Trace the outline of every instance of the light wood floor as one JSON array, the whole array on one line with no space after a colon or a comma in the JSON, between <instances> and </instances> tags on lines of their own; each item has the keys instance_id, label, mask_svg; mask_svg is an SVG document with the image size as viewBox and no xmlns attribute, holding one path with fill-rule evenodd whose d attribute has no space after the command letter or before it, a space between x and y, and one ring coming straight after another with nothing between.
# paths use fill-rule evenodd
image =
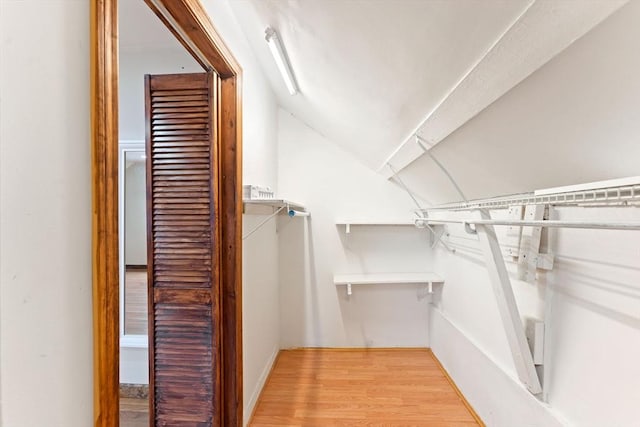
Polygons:
<instances>
[{"instance_id":1,"label":"light wood floor","mask_svg":"<svg viewBox=\"0 0 640 427\"><path fill-rule=\"evenodd\" d=\"M282 351L258 401L250 426L298 426L302 427L323 426L355 426L359 425L465 427L483 425L476 421L442 371L429 350L416 349L368 350L348 350L305 349ZM148 401L144 399L120 398L120 427L148 427Z\"/></svg>"},{"instance_id":2,"label":"light wood floor","mask_svg":"<svg viewBox=\"0 0 640 427\"><path fill-rule=\"evenodd\" d=\"M443 372L430 351L426 349L350 350L302 349L281 352L256 406L250 426L348 426L371 425L398 426L475 426L480 425Z\"/></svg>"},{"instance_id":3,"label":"light wood floor","mask_svg":"<svg viewBox=\"0 0 640 427\"><path fill-rule=\"evenodd\" d=\"M149 417L148 408L149 403L147 399L127 398L120 397L120 427L149 427Z\"/></svg>"},{"instance_id":4,"label":"light wood floor","mask_svg":"<svg viewBox=\"0 0 640 427\"><path fill-rule=\"evenodd\" d=\"M144 269L127 269L125 273L125 301L124 305L125 313L125 333L135 335L146 335L148 330L147 303L147 271Z\"/></svg>"}]
</instances>

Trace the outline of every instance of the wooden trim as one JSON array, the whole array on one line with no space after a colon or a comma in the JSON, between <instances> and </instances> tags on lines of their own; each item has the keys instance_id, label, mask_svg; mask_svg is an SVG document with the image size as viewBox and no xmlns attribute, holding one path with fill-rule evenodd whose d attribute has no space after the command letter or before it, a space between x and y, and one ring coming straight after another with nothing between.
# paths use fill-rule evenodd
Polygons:
<instances>
[{"instance_id":1,"label":"wooden trim","mask_svg":"<svg viewBox=\"0 0 640 427\"><path fill-rule=\"evenodd\" d=\"M164 15L163 22L173 24L180 36L179 40L195 57L199 62L203 62L218 74L224 80L239 76L242 71L238 62L216 31L200 0L144 0L154 5L152 9L156 12Z\"/></svg>"},{"instance_id":2,"label":"wooden trim","mask_svg":"<svg viewBox=\"0 0 640 427\"><path fill-rule=\"evenodd\" d=\"M118 403L119 387L119 307L118 232L118 85L117 3L112 0L92 0L90 17L91 39L91 59L92 189L92 258L94 375L94 425L101 427L117 426L119 419Z\"/></svg>"},{"instance_id":3,"label":"wooden trim","mask_svg":"<svg viewBox=\"0 0 640 427\"><path fill-rule=\"evenodd\" d=\"M228 426L242 425L243 399L242 312L242 215L243 210L242 195L242 147L241 138L242 134L241 87L238 76L221 80L220 101L220 120L219 127L220 137L219 156L221 168L220 214L221 228L221 266L227 267L221 270L222 300L222 315L224 319L222 337L223 379L223 394L226 398L223 402L223 425Z\"/></svg>"},{"instance_id":4,"label":"wooden trim","mask_svg":"<svg viewBox=\"0 0 640 427\"><path fill-rule=\"evenodd\" d=\"M176 28L174 26L171 22L163 13L156 4L154 0L144 0L147 5L169 30L198 63L206 70L209 68L208 64L202 59L200 54L194 48L185 38L181 32Z\"/></svg>"},{"instance_id":5,"label":"wooden trim","mask_svg":"<svg viewBox=\"0 0 640 427\"><path fill-rule=\"evenodd\" d=\"M473 417L481 427L485 427L485 424L467 400L453 380L444 367L435 355L431 349L427 349L430 355L444 375L462 401L465 406L469 411Z\"/></svg>"},{"instance_id":6,"label":"wooden trim","mask_svg":"<svg viewBox=\"0 0 640 427\"><path fill-rule=\"evenodd\" d=\"M92 119L92 214L93 305L94 353L94 427L118 426L119 363L118 208L118 37L117 0L91 0L91 97ZM219 36L199 0L145 0L168 27L206 69L215 71L221 78L219 85L219 108L223 116L219 123L220 197L218 201L222 229L220 239L222 256L220 268L222 317L223 399L222 406L223 426L242 425L242 277L241 273L242 233L242 138L241 67Z\"/></svg>"}]
</instances>

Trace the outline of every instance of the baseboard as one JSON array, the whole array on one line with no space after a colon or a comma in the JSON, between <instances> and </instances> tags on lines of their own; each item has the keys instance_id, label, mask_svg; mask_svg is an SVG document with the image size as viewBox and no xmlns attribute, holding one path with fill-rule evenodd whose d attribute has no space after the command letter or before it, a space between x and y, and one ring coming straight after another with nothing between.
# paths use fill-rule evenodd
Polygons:
<instances>
[{"instance_id":1,"label":"baseboard","mask_svg":"<svg viewBox=\"0 0 640 427\"><path fill-rule=\"evenodd\" d=\"M252 419L254 414L256 405L259 399L263 389L273 370L281 350L277 347L274 352L273 352L264 368L257 384L251 396L244 409L245 418L244 422L244 426L248 425Z\"/></svg>"},{"instance_id":2,"label":"baseboard","mask_svg":"<svg viewBox=\"0 0 640 427\"><path fill-rule=\"evenodd\" d=\"M462 401L465 406L469 411L478 424L482 427L486 427L486 424L482 420L473 407L468 401L460 389L431 349L429 349L429 353L434 361L438 366L441 371L456 393Z\"/></svg>"},{"instance_id":3,"label":"baseboard","mask_svg":"<svg viewBox=\"0 0 640 427\"><path fill-rule=\"evenodd\" d=\"M460 329L439 310L434 307L431 311L430 327L431 349L438 360L477 414L488 425L494 427L558 427L567 426L566 422L547 405L528 392L521 383L510 375L484 352Z\"/></svg>"}]
</instances>

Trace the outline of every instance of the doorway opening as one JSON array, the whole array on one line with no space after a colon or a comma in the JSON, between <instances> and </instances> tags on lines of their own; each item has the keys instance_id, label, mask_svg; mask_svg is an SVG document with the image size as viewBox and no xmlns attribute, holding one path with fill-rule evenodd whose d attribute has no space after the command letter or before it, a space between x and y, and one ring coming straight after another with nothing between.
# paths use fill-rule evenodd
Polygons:
<instances>
[{"instance_id":1,"label":"doorway opening","mask_svg":"<svg viewBox=\"0 0 640 427\"><path fill-rule=\"evenodd\" d=\"M120 343L126 344L128 350L136 349L145 354L144 306L140 271L147 268L139 256L140 248L135 245L135 236L131 236L131 245L127 246L126 233L136 229L135 218L127 218L127 204L135 211L135 200L127 200L127 182L131 181L130 197L138 191L133 186L143 156L137 138L129 139L123 138L130 124L128 114L118 114L118 101L130 96L143 96L143 92L129 91L122 70L118 66L118 3L137 3L112 0L92 0L92 154L93 176L93 297L94 319L94 426L118 426L119 416L120 374L125 373L130 361L121 360ZM185 68L196 66L219 76L218 85L215 153L218 159L216 189L216 223L220 230L216 244L225 251L218 261L218 274L211 288L219 302L220 353L219 402L217 418L219 425L238 425L242 424L241 259L241 114L239 81L241 69L216 32L200 3L191 1L146 0L146 6L140 1L136 6L149 7L194 58ZM132 68L149 49L139 46L139 51L130 58ZM146 28L139 26L136 30L144 37ZM119 237L118 228L123 228L122 240ZM119 181L124 191L119 193ZM125 48L120 59L124 62ZM122 85L118 96L118 83Z\"/></svg>"}]
</instances>

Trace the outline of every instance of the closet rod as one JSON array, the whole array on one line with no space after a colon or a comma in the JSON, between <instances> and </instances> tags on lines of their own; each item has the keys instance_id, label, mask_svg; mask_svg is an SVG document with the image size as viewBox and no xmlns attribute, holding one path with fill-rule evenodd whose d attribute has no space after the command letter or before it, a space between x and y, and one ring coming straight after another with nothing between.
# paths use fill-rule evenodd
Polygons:
<instances>
[{"instance_id":1,"label":"closet rod","mask_svg":"<svg viewBox=\"0 0 640 427\"><path fill-rule=\"evenodd\" d=\"M415 220L416 226L433 225L456 224L466 225L470 224L479 225L520 226L544 227L553 228L568 228L591 229L635 230L640 230L640 222L612 222L590 221L572 221L550 220L526 220L474 219L443 219L419 218Z\"/></svg>"}]
</instances>

